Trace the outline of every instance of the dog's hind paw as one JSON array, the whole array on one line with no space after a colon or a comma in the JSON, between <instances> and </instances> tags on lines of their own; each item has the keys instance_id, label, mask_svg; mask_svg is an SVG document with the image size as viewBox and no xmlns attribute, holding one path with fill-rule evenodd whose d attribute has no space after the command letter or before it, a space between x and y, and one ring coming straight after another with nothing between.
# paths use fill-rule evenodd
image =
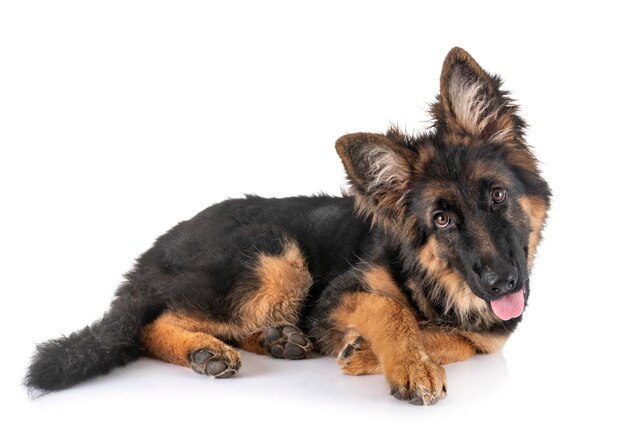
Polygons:
<instances>
[{"instance_id":1,"label":"dog's hind paw","mask_svg":"<svg viewBox=\"0 0 626 437\"><path fill-rule=\"evenodd\" d=\"M289 325L268 328L263 334L262 345L266 352L268 354L275 358L286 359L302 359L307 357L310 353L313 346L311 342L298 328Z\"/></svg>"},{"instance_id":2,"label":"dog's hind paw","mask_svg":"<svg viewBox=\"0 0 626 437\"><path fill-rule=\"evenodd\" d=\"M226 378L234 375L238 370L240 366L239 354L235 351L226 351L220 354L208 349L198 349L189 354L190 367L196 372L214 378Z\"/></svg>"}]
</instances>

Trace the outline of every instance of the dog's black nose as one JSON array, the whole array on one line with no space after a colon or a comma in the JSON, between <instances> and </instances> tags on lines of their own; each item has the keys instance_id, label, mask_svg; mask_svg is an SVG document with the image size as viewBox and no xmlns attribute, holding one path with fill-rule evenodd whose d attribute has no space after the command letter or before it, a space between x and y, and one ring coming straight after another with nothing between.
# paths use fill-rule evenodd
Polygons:
<instances>
[{"instance_id":1,"label":"dog's black nose","mask_svg":"<svg viewBox=\"0 0 626 437\"><path fill-rule=\"evenodd\" d=\"M482 278L486 291L496 297L511 291L513 291L517 283L518 276L516 271L512 269L508 269L506 270L494 271L488 270L483 273Z\"/></svg>"}]
</instances>

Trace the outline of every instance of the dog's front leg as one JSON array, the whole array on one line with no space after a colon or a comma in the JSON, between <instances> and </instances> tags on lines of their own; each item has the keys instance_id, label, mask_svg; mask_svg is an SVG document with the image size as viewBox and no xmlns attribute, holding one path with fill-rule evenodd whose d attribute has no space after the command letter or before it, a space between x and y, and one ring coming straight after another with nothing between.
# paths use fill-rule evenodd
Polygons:
<instances>
[{"instance_id":1,"label":"dog's front leg","mask_svg":"<svg viewBox=\"0 0 626 437\"><path fill-rule=\"evenodd\" d=\"M391 393L397 398L421 405L433 404L446 396L445 370L429 357L423 343L417 321L414 314L406 304L390 296L367 292L355 292L346 294L331 316L335 329L362 337L378 360L389 384Z\"/></svg>"}]
</instances>

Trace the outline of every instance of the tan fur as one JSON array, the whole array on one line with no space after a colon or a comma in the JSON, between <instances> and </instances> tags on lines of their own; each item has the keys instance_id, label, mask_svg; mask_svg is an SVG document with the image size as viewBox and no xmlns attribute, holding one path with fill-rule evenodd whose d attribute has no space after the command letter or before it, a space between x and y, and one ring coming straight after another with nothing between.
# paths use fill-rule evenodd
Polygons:
<instances>
[{"instance_id":1,"label":"tan fur","mask_svg":"<svg viewBox=\"0 0 626 437\"><path fill-rule=\"evenodd\" d=\"M508 340L508 335L503 335L488 333L481 333L465 331L461 331L460 335L470 341L477 351L477 352L487 354L496 352L502 349L503 345Z\"/></svg>"},{"instance_id":2,"label":"tan fur","mask_svg":"<svg viewBox=\"0 0 626 437\"><path fill-rule=\"evenodd\" d=\"M408 393L418 393L427 404L445 395L445 371L429 357L420 338L420 331L415 316L407 306L390 297L366 292L358 292L345 295L341 303L330 315L336 327L345 332L358 332L371 346L372 351L379 360L392 391L404 396Z\"/></svg>"},{"instance_id":3,"label":"tan fur","mask_svg":"<svg viewBox=\"0 0 626 437\"><path fill-rule=\"evenodd\" d=\"M210 334L217 338L225 340L230 340L238 338L244 338L252 333L240 326L232 323L219 322L211 320L204 314L173 310L162 314L157 320L161 319L168 324L174 324L186 330L194 332L201 332Z\"/></svg>"},{"instance_id":4,"label":"tan fur","mask_svg":"<svg viewBox=\"0 0 626 437\"><path fill-rule=\"evenodd\" d=\"M200 349L207 349L218 355L222 356L238 367L239 359L239 353L209 333L215 331L213 326L207 327L205 320L181 313L168 312L163 314L143 328L140 334L140 341L146 353L152 357L183 366L190 367L189 354Z\"/></svg>"},{"instance_id":5,"label":"tan fur","mask_svg":"<svg viewBox=\"0 0 626 437\"><path fill-rule=\"evenodd\" d=\"M266 352L262 345L262 339L263 331L259 331L243 339L235 341L235 346L249 352L254 353L260 355L266 355Z\"/></svg>"},{"instance_id":6,"label":"tan fur","mask_svg":"<svg viewBox=\"0 0 626 437\"><path fill-rule=\"evenodd\" d=\"M483 333L454 329L450 330L444 330L440 328L430 326L422 328L422 338L428 354L438 363L442 365L465 360L470 358L477 353L486 354L496 352L500 350L508 338L508 335L495 334L487 332Z\"/></svg>"},{"instance_id":7,"label":"tan fur","mask_svg":"<svg viewBox=\"0 0 626 437\"><path fill-rule=\"evenodd\" d=\"M407 299L398 286L396 282L386 268L379 266L371 266L363 272L363 278L364 284L367 290L377 294L387 296L397 300L407 305L409 304Z\"/></svg>"},{"instance_id":8,"label":"tan fur","mask_svg":"<svg viewBox=\"0 0 626 437\"><path fill-rule=\"evenodd\" d=\"M254 284L243 284L241 294L243 301L237 309L236 315L243 330L249 334L273 326L291 324L296 324L301 305L312 283L312 277L307 268L306 261L298 245L291 241L285 241L283 252L277 256L260 254L256 262L255 273L256 280ZM253 292L247 291L251 287L255 287Z\"/></svg>"},{"instance_id":9,"label":"tan fur","mask_svg":"<svg viewBox=\"0 0 626 437\"><path fill-rule=\"evenodd\" d=\"M533 265L537 247L541 239L541 235L545 222L547 211L547 207L545 203L541 198L534 196L523 196L518 201L529 221L530 225L530 230L528 246L528 266L530 271Z\"/></svg>"},{"instance_id":10,"label":"tan fur","mask_svg":"<svg viewBox=\"0 0 626 437\"><path fill-rule=\"evenodd\" d=\"M340 329L347 333L357 333L368 341L382 360L393 360L394 355L398 357L412 353L417 357L426 357L422 346L419 341L419 329L414 315L409 308L395 299L384 296L366 292L347 293L342 299L341 304L331 313L331 318L335 323L336 328ZM396 337L399 345L394 346Z\"/></svg>"},{"instance_id":11,"label":"tan fur","mask_svg":"<svg viewBox=\"0 0 626 437\"><path fill-rule=\"evenodd\" d=\"M422 329L422 340L429 355L434 361L441 365L462 361L470 358L475 355L477 351L469 341L461 335L457 333Z\"/></svg>"}]
</instances>

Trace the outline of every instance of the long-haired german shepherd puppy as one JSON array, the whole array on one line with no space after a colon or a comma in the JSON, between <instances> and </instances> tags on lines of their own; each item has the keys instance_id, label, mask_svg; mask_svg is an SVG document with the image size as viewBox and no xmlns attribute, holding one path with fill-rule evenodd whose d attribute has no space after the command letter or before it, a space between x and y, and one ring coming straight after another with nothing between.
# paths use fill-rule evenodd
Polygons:
<instances>
[{"instance_id":1,"label":"long-haired german shepherd puppy","mask_svg":"<svg viewBox=\"0 0 626 437\"><path fill-rule=\"evenodd\" d=\"M342 372L352 375L384 373L394 396L417 404L432 404L446 396L446 379L442 365L500 349L520 321L529 295L529 276L549 205L550 191L524 138L525 125L498 77L486 73L466 51L454 47L444 61L438 98L431 108L434 128L417 136L408 136L393 128L384 135L360 133L340 137L336 145L350 181L350 194L343 197L319 196L278 199L250 196L217 204L172 228L138 259L102 319L70 335L39 344L26 378L27 386L40 392L63 389L121 366L143 354L193 369L197 373L218 378L233 376L240 368L240 355L235 348L286 359L305 359L313 349L336 357Z\"/></svg>"}]
</instances>

